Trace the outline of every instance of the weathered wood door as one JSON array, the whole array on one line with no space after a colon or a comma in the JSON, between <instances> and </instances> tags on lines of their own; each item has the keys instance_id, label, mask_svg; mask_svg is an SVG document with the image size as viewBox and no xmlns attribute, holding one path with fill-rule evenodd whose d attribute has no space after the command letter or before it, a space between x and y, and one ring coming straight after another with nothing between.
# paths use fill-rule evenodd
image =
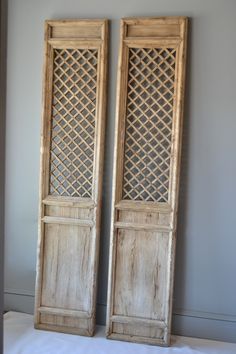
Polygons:
<instances>
[{"instance_id":1,"label":"weathered wood door","mask_svg":"<svg viewBox=\"0 0 236 354\"><path fill-rule=\"evenodd\" d=\"M180 166L180 155L183 103L186 47L187 19L182 17L166 18L143 18L124 19L121 23L121 36L118 78L116 136L114 164L113 209L111 232L107 325L107 337L116 339L164 345L168 345L170 336L175 245L176 220Z\"/></svg>"},{"instance_id":2,"label":"weathered wood door","mask_svg":"<svg viewBox=\"0 0 236 354\"><path fill-rule=\"evenodd\" d=\"M61 21L47 21L45 32L45 63L43 93L43 116L41 142L41 166L39 234L35 313L35 327L37 328L89 335L93 335L95 320L96 285L100 223L105 115L106 70L107 66L107 20L63 20Z\"/></svg>"}]
</instances>

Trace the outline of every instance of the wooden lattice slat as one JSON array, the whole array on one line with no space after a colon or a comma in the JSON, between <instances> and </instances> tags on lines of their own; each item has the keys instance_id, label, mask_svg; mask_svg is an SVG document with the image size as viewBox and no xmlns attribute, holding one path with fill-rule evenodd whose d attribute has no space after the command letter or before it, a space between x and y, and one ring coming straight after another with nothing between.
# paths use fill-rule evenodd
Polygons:
<instances>
[{"instance_id":1,"label":"wooden lattice slat","mask_svg":"<svg viewBox=\"0 0 236 354\"><path fill-rule=\"evenodd\" d=\"M114 164L113 207L111 227L107 322L107 338L153 344L168 345L170 339L175 246L175 235L177 218L178 185L180 170L180 156L186 48L187 19L180 17L166 18L136 18L124 19L121 24L121 38L118 78L116 136Z\"/></svg>"},{"instance_id":2,"label":"wooden lattice slat","mask_svg":"<svg viewBox=\"0 0 236 354\"><path fill-rule=\"evenodd\" d=\"M35 328L93 336L95 325L96 293L101 204L106 97L107 67L107 41L108 29L106 20L63 20L61 21L46 21L45 38L45 65L43 89L43 113L41 143L41 169L39 234L35 310Z\"/></svg>"}]
</instances>

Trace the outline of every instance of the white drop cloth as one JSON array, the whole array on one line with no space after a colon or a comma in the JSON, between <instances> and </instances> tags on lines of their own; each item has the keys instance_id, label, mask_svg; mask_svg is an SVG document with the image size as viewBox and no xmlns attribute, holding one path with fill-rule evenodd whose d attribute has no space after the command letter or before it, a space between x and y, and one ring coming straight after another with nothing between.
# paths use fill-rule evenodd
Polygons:
<instances>
[{"instance_id":1,"label":"white drop cloth","mask_svg":"<svg viewBox=\"0 0 236 354\"><path fill-rule=\"evenodd\" d=\"M172 345L168 348L123 342L105 339L105 328L101 326L97 328L97 333L93 338L38 330L33 329L33 317L32 315L15 312L9 312L4 315L4 354L169 354L173 353L190 354L236 354L236 344L227 343L187 337L176 336L172 336Z\"/></svg>"}]
</instances>

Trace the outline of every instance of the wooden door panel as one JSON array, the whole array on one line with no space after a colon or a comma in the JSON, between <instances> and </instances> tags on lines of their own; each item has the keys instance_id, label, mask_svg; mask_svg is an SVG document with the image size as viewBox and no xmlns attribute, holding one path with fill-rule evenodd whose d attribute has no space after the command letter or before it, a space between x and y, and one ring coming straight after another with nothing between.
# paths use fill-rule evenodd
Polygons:
<instances>
[{"instance_id":1,"label":"wooden door panel","mask_svg":"<svg viewBox=\"0 0 236 354\"><path fill-rule=\"evenodd\" d=\"M113 323L112 328L114 333L116 333L116 338L119 340L124 340L124 334L125 336L136 337L134 338L139 337L141 341L146 342L148 337L149 339L149 344L156 344L156 338L164 338L164 329L160 328L160 326L157 327L155 323L152 327L149 322L148 326L145 322L135 321L135 317L134 319L132 319L133 324L123 323L120 321L116 323L114 320Z\"/></svg>"},{"instance_id":2,"label":"wooden door panel","mask_svg":"<svg viewBox=\"0 0 236 354\"><path fill-rule=\"evenodd\" d=\"M45 231L45 238L44 245L45 249L43 267L43 280L41 307L51 307L62 308L66 310L75 310L89 312L91 305L89 302L89 297L86 298L85 296L92 281L93 273L92 260L89 256L91 245L90 228L73 225L46 224Z\"/></svg>"},{"instance_id":3,"label":"wooden door panel","mask_svg":"<svg viewBox=\"0 0 236 354\"><path fill-rule=\"evenodd\" d=\"M113 206L111 233L107 320L107 338L119 339L154 344L168 345L170 337L174 264L176 221L180 164L180 156L185 66L187 18L178 17L171 18L133 18L121 20L121 38L118 77L115 154L114 161Z\"/></svg>"},{"instance_id":4,"label":"wooden door panel","mask_svg":"<svg viewBox=\"0 0 236 354\"><path fill-rule=\"evenodd\" d=\"M41 166L39 236L35 311L35 327L39 328L86 335L93 335L95 325L96 288L99 242L102 178L105 122L107 50L107 20L63 20L61 21L47 21L45 32L45 61L43 103L43 116L41 142Z\"/></svg>"},{"instance_id":5,"label":"wooden door panel","mask_svg":"<svg viewBox=\"0 0 236 354\"><path fill-rule=\"evenodd\" d=\"M168 266L166 261L168 257L169 239L168 233L151 232L136 230L130 230L126 229L119 229L117 235L117 253L114 296L114 315L120 315L132 317L156 319L164 321L165 317L165 309L163 305L166 295L166 286L159 287L159 284L163 284L167 278Z\"/></svg>"}]
</instances>

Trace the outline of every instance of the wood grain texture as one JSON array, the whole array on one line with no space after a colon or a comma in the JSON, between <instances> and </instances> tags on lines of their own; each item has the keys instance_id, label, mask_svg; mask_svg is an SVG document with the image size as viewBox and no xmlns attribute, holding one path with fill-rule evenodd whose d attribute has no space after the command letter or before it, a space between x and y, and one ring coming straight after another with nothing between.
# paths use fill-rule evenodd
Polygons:
<instances>
[{"instance_id":1,"label":"wood grain texture","mask_svg":"<svg viewBox=\"0 0 236 354\"><path fill-rule=\"evenodd\" d=\"M88 293L91 282L91 267L92 259L89 258L89 253L91 246L90 228L86 227L82 228L81 226L54 224L48 224L45 226L44 257L43 280L41 305L51 307L68 309L69 310L76 309L89 312L90 308L88 303L89 298L84 299L84 294Z\"/></svg>"},{"instance_id":2,"label":"wood grain texture","mask_svg":"<svg viewBox=\"0 0 236 354\"><path fill-rule=\"evenodd\" d=\"M165 309L164 305L166 296L166 287L159 285L165 283L167 276L167 268L164 266L170 240L167 234L159 232L152 232L145 230L140 231L127 229L119 229L117 236L117 250L116 266L114 300L114 313L117 315L124 315L124 309L126 316L154 319L158 318L159 320L164 321L165 317ZM129 257L127 254L129 251Z\"/></svg>"},{"instance_id":3,"label":"wood grain texture","mask_svg":"<svg viewBox=\"0 0 236 354\"><path fill-rule=\"evenodd\" d=\"M45 21L45 49L43 95L43 108L41 142L41 160L39 230L35 311L35 328L92 336L94 332L99 241L104 142L106 97L108 26L107 20L63 20L59 21Z\"/></svg>"},{"instance_id":4,"label":"wood grain texture","mask_svg":"<svg viewBox=\"0 0 236 354\"><path fill-rule=\"evenodd\" d=\"M165 18L129 18L121 21L116 120L113 192L113 205L111 227L107 322L107 338L154 344L169 345L171 328L172 303L176 229L181 147L186 51L187 19L183 17L167 17Z\"/></svg>"}]
</instances>

